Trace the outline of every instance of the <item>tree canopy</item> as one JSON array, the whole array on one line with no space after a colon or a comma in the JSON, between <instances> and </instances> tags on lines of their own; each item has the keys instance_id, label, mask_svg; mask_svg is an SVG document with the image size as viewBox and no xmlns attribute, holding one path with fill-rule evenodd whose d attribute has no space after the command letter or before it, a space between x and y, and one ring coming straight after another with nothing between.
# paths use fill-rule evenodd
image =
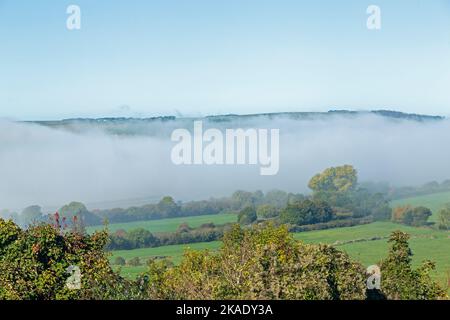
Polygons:
<instances>
[{"instance_id":1,"label":"tree canopy","mask_svg":"<svg viewBox=\"0 0 450 320\"><path fill-rule=\"evenodd\" d=\"M252 223L257 220L257 215L254 207L252 206L248 206L240 211L238 215L238 223L242 225L247 225Z\"/></svg>"},{"instance_id":2,"label":"tree canopy","mask_svg":"<svg viewBox=\"0 0 450 320\"><path fill-rule=\"evenodd\" d=\"M314 192L324 192L343 193L348 191L354 189L357 184L357 172L352 165L345 165L343 166L327 168L323 172L313 176L308 185Z\"/></svg>"},{"instance_id":3,"label":"tree canopy","mask_svg":"<svg viewBox=\"0 0 450 320\"><path fill-rule=\"evenodd\" d=\"M288 204L285 209L282 210L280 216L280 222L285 223L299 225L311 224L330 221L334 216L333 210L326 202L318 200L308 200L299 201L292 203Z\"/></svg>"}]
</instances>

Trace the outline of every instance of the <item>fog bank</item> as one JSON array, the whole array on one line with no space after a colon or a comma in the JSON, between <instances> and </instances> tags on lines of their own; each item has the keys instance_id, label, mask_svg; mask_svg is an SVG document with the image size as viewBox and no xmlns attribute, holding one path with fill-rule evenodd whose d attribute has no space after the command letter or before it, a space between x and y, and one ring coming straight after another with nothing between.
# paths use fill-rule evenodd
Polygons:
<instances>
[{"instance_id":1,"label":"fog bank","mask_svg":"<svg viewBox=\"0 0 450 320\"><path fill-rule=\"evenodd\" d=\"M291 120L286 118L238 120L234 122L205 122L205 128L213 127L223 130L227 128L257 128L280 129L280 172L274 176L260 176L258 166L206 166L176 166L171 162L170 153L175 143L170 140L171 131L181 126L193 131L193 123L189 120L150 124L133 130L134 135L114 135L92 126L84 126L76 130L56 129L29 123L0 122L0 207L18 210L29 205L36 204L46 207L58 207L71 201L81 201L88 204L89 208L124 206L169 195L181 200L198 199L229 194L237 189L250 190L268 190L276 188L294 192L306 192L309 178L326 167L352 163L357 168L361 180L388 181L395 185L421 184L433 180L441 181L450 178L450 124L448 120L424 122L394 120L372 115L353 117L333 117L329 119L303 120Z\"/></svg>"}]
</instances>

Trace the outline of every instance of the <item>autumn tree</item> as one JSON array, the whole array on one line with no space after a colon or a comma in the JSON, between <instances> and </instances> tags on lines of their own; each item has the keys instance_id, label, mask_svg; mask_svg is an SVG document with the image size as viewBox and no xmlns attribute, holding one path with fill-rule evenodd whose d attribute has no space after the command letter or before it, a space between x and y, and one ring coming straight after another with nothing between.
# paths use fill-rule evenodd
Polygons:
<instances>
[{"instance_id":1,"label":"autumn tree","mask_svg":"<svg viewBox=\"0 0 450 320\"><path fill-rule=\"evenodd\" d=\"M431 210L425 207L420 206L418 207L413 207L409 205L405 205L407 206L402 206L394 208L392 212L392 221L403 224L413 226L422 226L426 224L428 219L432 214Z\"/></svg>"},{"instance_id":2,"label":"autumn tree","mask_svg":"<svg viewBox=\"0 0 450 320\"><path fill-rule=\"evenodd\" d=\"M352 190L356 187L357 183L357 172L352 165L345 165L344 166L334 167L329 168L318 174L313 177L309 182L308 187L315 192L338 193L344 193Z\"/></svg>"}]
</instances>

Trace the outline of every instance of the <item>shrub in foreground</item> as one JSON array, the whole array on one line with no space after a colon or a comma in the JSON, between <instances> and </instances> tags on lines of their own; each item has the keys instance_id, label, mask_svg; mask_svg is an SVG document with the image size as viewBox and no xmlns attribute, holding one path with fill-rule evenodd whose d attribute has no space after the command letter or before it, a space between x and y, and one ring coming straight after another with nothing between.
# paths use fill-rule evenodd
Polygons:
<instances>
[{"instance_id":1,"label":"shrub in foreground","mask_svg":"<svg viewBox=\"0 0 450 320\"><path fill-rule=\"evenodd\" d=\"M391 236L389 241L391 245L389 251L387 258L381 262L382 284L382 288L383 292L388 299L403 300L418 300L441 299L446 298L446 291L430 278L430 273L435 267L434 263L430 261L424 261L419 268L413 269L411 265L411 259L412 253L408 243L409 235L400 231L396 231Z\"/></svg>"},{"instance_id":2,"label":"shrub in foreground","mask_svg":"<svg viewBox=\"0 0 450 320\"><path fill-rule=\"evenodd\" d=\"M85 235L61 230L59 226L45 224L33 226L26 230L22 230L13 222L0 219L0 299L25 300L85 299L129 299L139 297L138 286L131 282L125 280L112 270L104 250L108 237L105 231L91 235ZM80 289L75 290L71 287L78 285Z\"/></svg>"}]
</instances>

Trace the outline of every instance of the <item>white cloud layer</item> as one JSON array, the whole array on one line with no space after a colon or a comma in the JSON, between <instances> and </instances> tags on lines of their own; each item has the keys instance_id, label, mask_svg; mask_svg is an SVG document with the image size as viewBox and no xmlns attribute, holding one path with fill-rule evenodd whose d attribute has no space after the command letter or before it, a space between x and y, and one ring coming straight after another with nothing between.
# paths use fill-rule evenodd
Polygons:
<instances>
[{"instance_id":1,"label":"white cloud layer","mask_svg":"<svg viewBox=\"0 0 450 320\"><path fill-rule=\"evenodd\" d=\"M396 121L372 115L347 118L338 116L324 119L298 121L286 119L251 118L234 123L222 122L219 129L243 127L268 128L280 128L280 168L277 176L260 176L258 166L176 166L171 162L170 153L174 143L170 141L170 134L181 122L158 123L136 126L132 129L142 134L132 135L113 135L97 128L81 126L75 131L57 129L26 123L0 122L0 207L19 210L28 205L38 204L48 208L55 208L71 201L83 201L91 208L135 205L167 194L183 200L205 198L230 194L237 189L250 190L268 190L276 188L294 192L307 192L307 182L311 176L327 167L351 163L358 169L361 180L388 181L396 185L409 185L450 178L450 120L426 122ZM187 121L182 125L192 130L192 123ZM218 123L209 123L210 128Z\"/></svg>"}]
</instances>

